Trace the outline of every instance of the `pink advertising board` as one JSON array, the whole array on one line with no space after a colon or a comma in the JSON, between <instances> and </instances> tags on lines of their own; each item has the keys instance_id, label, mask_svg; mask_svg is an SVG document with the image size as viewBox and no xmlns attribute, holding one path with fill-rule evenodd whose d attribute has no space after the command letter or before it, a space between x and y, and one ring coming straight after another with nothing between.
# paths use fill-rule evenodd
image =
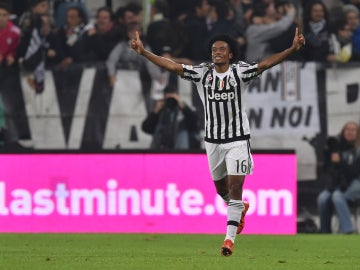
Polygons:
<instances>
[{"instance_id":1,"label":"pink advertising board","mask_svg":"<svg viewBox=\"0 0 360 270\"><path fill-rule=\"evenodd\" d=\"M0 154L0 232L30 232L34 233L47 232L80 233L90 232L109 233L225 233L226 223L226 206L217 195L209 173L206 154L151 154L145 153L111 154ZM253 175L247 177L244 187L243 198L251 203L246 220L245 234L296 234L296 154L254 154L255 167Z\"/></svg>"}]
</instances>

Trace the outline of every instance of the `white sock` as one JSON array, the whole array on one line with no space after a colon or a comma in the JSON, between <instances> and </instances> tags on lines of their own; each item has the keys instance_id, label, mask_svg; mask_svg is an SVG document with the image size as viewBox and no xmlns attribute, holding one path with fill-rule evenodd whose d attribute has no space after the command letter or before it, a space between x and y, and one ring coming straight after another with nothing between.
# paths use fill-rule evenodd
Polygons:
<instances>
[{"instance_id":1,"label":"white sock","mask_svg":"<svg viewBox=\"0 0 360 270\"><path fill-rule=\"evenodd\" d=\"M235 242L237 227L238 227L242 212L243 212L244 208L244 204L242 200L233 200L231 198L228 204L227 215L227 230L225 239L230 239L233 243Z\"/></svg>"}]
</instances>

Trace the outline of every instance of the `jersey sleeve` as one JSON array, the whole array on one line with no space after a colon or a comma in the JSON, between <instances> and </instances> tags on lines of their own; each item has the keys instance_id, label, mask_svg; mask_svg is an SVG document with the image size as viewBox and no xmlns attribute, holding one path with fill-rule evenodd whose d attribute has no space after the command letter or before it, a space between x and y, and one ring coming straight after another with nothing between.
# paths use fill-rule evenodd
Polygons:
<instances>
[{"instance_id":1,"label":"jersey sleeve","mask_svg":"<svg viewBox=\"0 0 360 270\"><path fill-rule=\"evenodd\" d=\"M258 63L254 63L250 64L243 62L239 62L237 66L238 68L239 75L241 79L244 83L250 83L254 78L258 78L260 75L258 72Z\"/></svg>"},{"instance_id":2,"label":"jersey sleeve","mask_svg":"<svg viewBox=\"0 0 360 270\"><path fill-rule=\"evenodd\" d=\"M183 73L184 73L182 77L183 79L191 81L195 83L196 83L200 82L202 77L204 73L205 68L206 68L205 64L201 63L203 64L195 65L188 65L182 64L183 69Z\"/></svg>"}]
</instances>

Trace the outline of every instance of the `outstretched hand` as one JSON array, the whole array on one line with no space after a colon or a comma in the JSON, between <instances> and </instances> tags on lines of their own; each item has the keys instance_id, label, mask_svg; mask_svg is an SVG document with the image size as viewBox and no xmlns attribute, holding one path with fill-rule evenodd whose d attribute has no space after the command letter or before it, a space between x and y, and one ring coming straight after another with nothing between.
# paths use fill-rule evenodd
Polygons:
<instances>
[{"instance_id":1,"label":"outstretched hand","mask_svg":"<svg viewBox=\"0 0 360 270\"><path fill-rule=\"evenodd\" d=\"M139 54L142 54L144 51L144 47L142 42L139 36L139 32L137 30L135 33L135 38L133 38L130 42L130 47Z\"/></svg>"},{"instance_id":2,"label":"outstretched hand","mask_svg":"<svg viewBox=\"0 0 360 270\"><path fill-rule=\"evenodd\" d=\"M300 33L299 32L298 26L295 31L295 34L292 47L296 49L296 51L300 50L302 46L306 45L305 44L305 40L304 36Z\"/></svg>"}]
</instances>

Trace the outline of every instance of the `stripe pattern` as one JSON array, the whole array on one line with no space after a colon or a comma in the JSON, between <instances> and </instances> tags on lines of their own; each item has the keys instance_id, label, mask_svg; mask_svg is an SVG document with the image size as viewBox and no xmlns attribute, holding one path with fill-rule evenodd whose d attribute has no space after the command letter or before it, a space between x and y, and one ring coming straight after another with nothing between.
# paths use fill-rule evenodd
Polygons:
<instances>
[{"instance_id":1,"label":"stripe pattern","mask_svg":"<svg viewBox=\"0 0 360 270\"><path fill-rule=\"evenodd\" d=\"M205 141L213 143L224 143L242 140L248 140L250 137L250 131L248 119L246 113L246 106L244 96L251 81L258 76L257 69L257 63L249 64L241 61L231 65L228 71L221 74L216 72L213 64L209 63L203 63L199 65L183 65L184 74L183 79L189 80L195 83L198 92L204 106L205 124Z\"/></svg>"}]
</instances>

